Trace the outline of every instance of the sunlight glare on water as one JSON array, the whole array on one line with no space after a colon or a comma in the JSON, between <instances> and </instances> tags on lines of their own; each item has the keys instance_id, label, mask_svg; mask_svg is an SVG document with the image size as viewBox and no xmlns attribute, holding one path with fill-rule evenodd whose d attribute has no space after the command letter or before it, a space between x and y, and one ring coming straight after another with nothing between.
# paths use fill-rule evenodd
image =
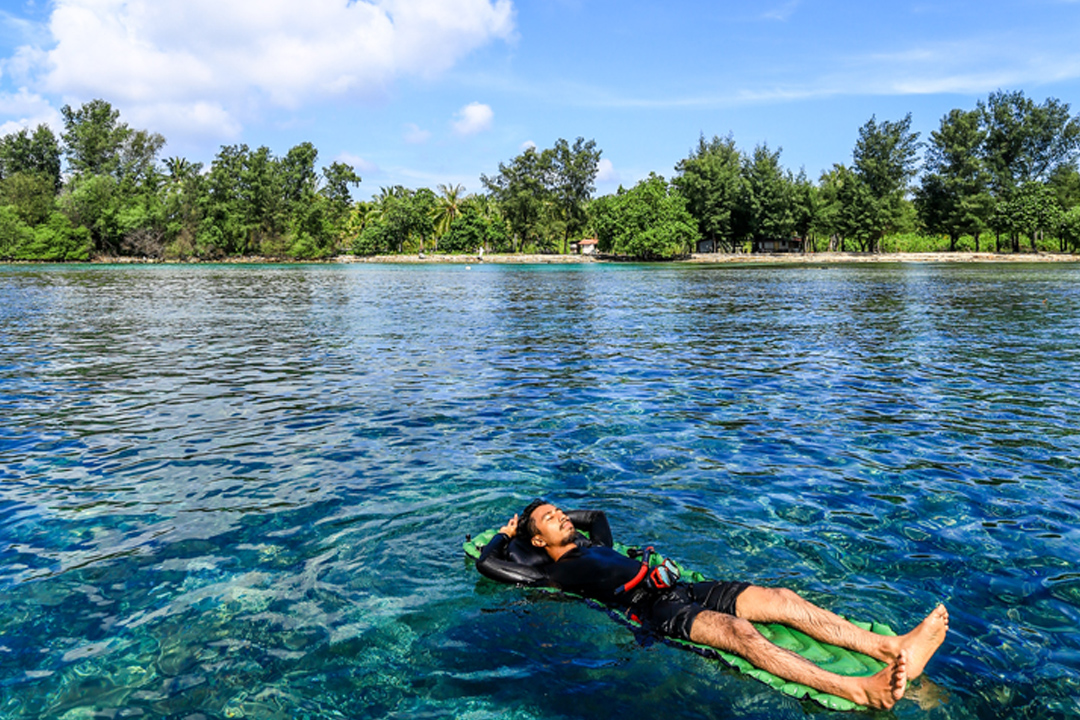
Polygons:
<instances>
[{"instance_id":1,"label":"sunlight glare on water","mask_svg":"<svg viewBox=\"0 0 1080 720\"><path fill-rule=\"evenodd\" d=\"M838 612L907 628L944 600L952 615L951 636L896 713L906 718L1073 717L1080 715L1080 489L1080 269L1069 265L888 265L835 266L284 266L2 267L0 278L0 718L172 717L777 718L822 712L703 658L643 637L580 602L484 581L460 553L464 535L500 525L533 496L608 511L617 539L656 547L711 576L785 585Z\"/></svg>"}]
</instances>

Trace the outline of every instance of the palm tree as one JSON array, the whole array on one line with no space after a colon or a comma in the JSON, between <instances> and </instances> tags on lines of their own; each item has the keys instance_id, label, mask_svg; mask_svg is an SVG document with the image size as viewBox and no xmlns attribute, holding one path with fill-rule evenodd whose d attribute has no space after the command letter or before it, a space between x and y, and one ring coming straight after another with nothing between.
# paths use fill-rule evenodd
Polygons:
<instances>
[{"instance_id":1,"label":"palm tree","mask_svg":"<svg viewBox=\"0 0 1080 720\"><path fill-rule=\"evenodd\" d=\"M374 201L359 201L355 202L351 210L350 217L350 223L355 234L359 235L371 221L378 219L379 213L379 208L376 202Z\"/></svg>"},{"instance_id":2,"label":"palm tree","mask_svg":"<svg viewBox=\"0 0 1080 720\"><path fill-rule=\"evenodd\" d=\"M193 173L194 167L186 158L180 157L170 157L165 160L164 163L173 182L179 182L185 179Z\"/></svg>"},{"instance_id":3,"label":"palm tree","mask_svg":"<svg viewBox=\"0 0 1080 720\"><path fill-rule=\"evenodd\" d=\"M463 194L465 189L463 185L457 184L452 185L438 184L438 189L440 194L437 200L437 204L433 212L436 223L435 247L437 252L437 239L448 232L451 225L461 212L461 204L464 199Z\"/></svg>"}]
</instances>

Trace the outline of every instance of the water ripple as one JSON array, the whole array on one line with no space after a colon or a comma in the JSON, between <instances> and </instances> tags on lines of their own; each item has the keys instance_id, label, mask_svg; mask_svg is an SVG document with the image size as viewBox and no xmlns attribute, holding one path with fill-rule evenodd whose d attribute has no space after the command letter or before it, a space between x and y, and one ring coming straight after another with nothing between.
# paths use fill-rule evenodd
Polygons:
<instances>
[{"instance_id":1,"label":"water ripple","mask_svg":"<svg viewBox=\"0 0 1080 720\"><path fill-rule=\"evenodd\" d=\"M460 558L462 534L498 524L534 495L609 509L617 534L631 542L649 541L712 575L788 585L838 611L906 626L942 599L951 607L954 629L919 692L951 701L904 705L910 717L1066 717L1080 715L1080 586L1077 471L1080 466L1080 279L1074 267L922 265L724 268L623 266L127 267L0 267L0 718L75 717L128 713L183 717L539 717L700 716L706 708L746 718L798 717L812 710L687 653L648 643L583 605L492 585Z\"/></svg>"}]
</instances>

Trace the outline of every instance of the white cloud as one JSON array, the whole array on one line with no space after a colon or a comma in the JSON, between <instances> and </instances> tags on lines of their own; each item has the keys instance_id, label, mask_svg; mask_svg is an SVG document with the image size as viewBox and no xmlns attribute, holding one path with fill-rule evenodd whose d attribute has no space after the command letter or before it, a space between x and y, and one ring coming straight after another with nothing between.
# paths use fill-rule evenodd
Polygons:
<instances>
[{"instance_id":1,"label":"white cloud","mask_svg":"<svg viewBox=\"0 0 1080 720\"><path fill-rule=\"evenodd\" d=\"M531 148L535 150L537 148L537 144L532 140L527 140L521 144L520 149L521 152L524 152Z\"/></svg>"},{"instance_id":2,"label":"white cloud","mask_svg":"<svg viewBox=\"0 0 1080 720\"><path fill-rule=\"evenodd\" d=\"M509 39L513 33L514 15L511 0L258 0L55 0L49 23L52 47L25 47L3 62L9 75L16 66L24 75L41 78L31 89L83 101L102 96L132 117L176 115L207 126L219 123L227 134L235 132L241 119L266 105L293 108L311 100L378 96L400 76L435 77L472 51L496 38Z\"/></svg>"},{"instance_id":3,"label":"white cloud","mask_svg":"<svg viewBox=\"0 0 1080 720\"><path fill-rule=\"evenodd\" d=\"M596 181L603 183L613 183L619 181L619 175L615 170L612 162L605 158L601 158L597 165L597 172Z\"/></svg>"},{"instance_id":4,"label":"white cloud","mask_svg":"<svg viewBox=\"0 0 1080 720\"><path fill-rule=\"evenodd\" d=\"M0 93L0 118L10 118L0 125L0 137L24 128L32 129L41 124L49 125L55 133L59 134L63 126L60 114L49 104L48 100L39 95L30 92L25 88L21 88L15 93Z\"/></svg>"},{"instance_id":5,"label":"white cloud","mask_svg":"<svg viewBox=\"0 0 1080 720\"><path fill-rule=\"evenodd\" d=\"M476 102L473 102L463 107L455 116L453 127L456 133L463 136L473 135L490 129L493 122L494 114L490 106Z\"/></svg>"},{"instance_id":6,"label":"white cloud","mask_svg":"<svg viewBox=\"0 0 1080 720\"><path fill-rule=\"evenodd\" d=\"M801 0L791 0L778 7L766 11L762 17L769 20L786 21L795 11L801 3Z\"/></svg>"},{"instance_id":7,"label":"white cloud","mask_svg":"<svg viewBox=\"0 0 1080 720\"><path fill-rule=\"evenodd\" d=\"M237 138L242 130L242 125L224 106L216 102L192 101L194 102L166 102L143 105L136 104L130 111L123 111L123 121L141 128L148 128L169 137L175 134L182 134L189 137L206 137L224 140Z\"/></svg>"},{"instance_id":8,"label":"white cloud","mask_svg":"<svg viewBox=\"0 0 1080 720\"><path fill-rule=\"evenodd\" d=\"M335 160L352 166L355 171L361 175L368 174L377 174L381 171L376 164L366 160L359 156L347 152L343 152L336 157Z\"/></svg>"},{"instance_id":9,"label":"white cloud","mask_svg":"<svg viewBox=\"0 0 1080 720\"><path fill-rule=\"evenodd\" d=\"M476 183L476 176L463 174L424 170L400 166L387 168L386 174L396 179L392 182L414 187L423 186L433 188L440 184L469 186Z\"/></svg>"},{"instance_id":10,"label":"white cloud","mask_svg":"<svg viewBox=\"0 0 1080 720\"><path fill-rule=\"evenodd\" d=\"M745 87L733 86L696 95L619 95L602 86L570 85L557 86L545 94L545 99L571 97L584 108L629 109L725 108L850 96L890 96L944 94L979 95L1002 89L1020 88L1080 80L1080 52L1071 38L1067 42L1044 37L1042 49L1032 50L1037 41L1004 35L934 42L921 41L892 51L861 54L839 54L815 65L815 69L760 82L751 77L744 80Z\"/></svg>"},{"instance_id":11,"label":"white cloud","mask_svg":"<svg viewBox=\"0 0 1080 720\"><path fill-rule=\"evenodd\" d=\"M422 144L428 141L431 135L430 131L422 129L414 123L410 123L405 126L406 130L404 136L405 143L414 144Z\"/></svg>"}]
</instances>

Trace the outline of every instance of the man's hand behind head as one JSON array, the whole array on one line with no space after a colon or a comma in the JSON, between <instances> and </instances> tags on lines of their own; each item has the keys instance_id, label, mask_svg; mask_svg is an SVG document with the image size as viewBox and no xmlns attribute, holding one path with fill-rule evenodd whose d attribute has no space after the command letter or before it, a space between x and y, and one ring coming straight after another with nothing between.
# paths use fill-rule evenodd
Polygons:
<instances>
[{"instance_id":1,"label":"man's hand behind head","mask_svg":"<svg viewBox=\"0 0 1080 720\"><path fill-rule=\"evenodd\" d=\"M512 539L516 536L518 523L518 515L516 514L498 531L501 533Z\"/></svg>"}]
</instances>

